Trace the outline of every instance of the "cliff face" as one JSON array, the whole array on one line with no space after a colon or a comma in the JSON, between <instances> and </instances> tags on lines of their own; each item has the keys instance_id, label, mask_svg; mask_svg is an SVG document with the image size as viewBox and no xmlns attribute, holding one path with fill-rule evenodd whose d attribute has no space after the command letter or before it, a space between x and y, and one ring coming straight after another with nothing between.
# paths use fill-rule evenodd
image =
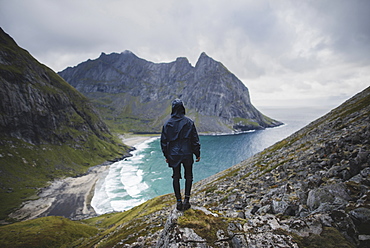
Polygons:
<instances>
[{"instance_id":1,"label":"cliff face","mask_svg":"<svg viewBox=\"0 0 370 248\"><path fill-rule=\"evenodd\" d=\"M251 104L248 90L239 79L231 73L220 63L202 53L194 68L186 58L178 58L175 62L155 64L139 58L128 50L120 54L114 53L109 55L103 54L97 59L84 62L75 67L66 69L59 73L65 80L92 100L104 118L113 126L124 131L134 131L159 132L162 125L169 116L171 102L176 98L181 98L185 103L187 110L187 115L196 121L197 127L201 132L223 132L244 131L252 129L258 129L280 125L281 123L264 116Z\"/></svg>"},{"instance_id":2,"label":"cliff face","mask_svg":"<svg viewBox=\"0 0 370 248\"><path fill-rule=\"evenodd\" d=\"M90 135L95 135L102 139L108 139L105 137L110 135L108 128L97 115L95 111L84 96L78 92L50 69L40 64L26 51L19 48L15 42L1 30L0 37L1 47L0 62L1 69L0 80L1 84L0 93L1 101L0 109L1 113L0 126L0 133L3 135L23 140L33 144L49 143L56 144L60 144L72 139L77 142L84 140ZM77 137L72 134L73 129L81 133Z\"/></svg>"},{"instance_id":3,"label":"cliff face","mask_svg":"<svg viewBox=\"0 0 370 248\"><path fill-rule=\"evenodd\" d=\"M14 204L14 200L22 190L27 191L26 196L32 193L30 189L41 185L52 178L64 175L74 175L85 171L87 165L102 162L122 155L124 149L117 144L106 126L86 98L54 72L34 59L28 52L20 48L9 35L0 29L0 138L0 165L1 173L0 192L1 198L14 198L9 203Z\"/></svg>"}]
</instances>

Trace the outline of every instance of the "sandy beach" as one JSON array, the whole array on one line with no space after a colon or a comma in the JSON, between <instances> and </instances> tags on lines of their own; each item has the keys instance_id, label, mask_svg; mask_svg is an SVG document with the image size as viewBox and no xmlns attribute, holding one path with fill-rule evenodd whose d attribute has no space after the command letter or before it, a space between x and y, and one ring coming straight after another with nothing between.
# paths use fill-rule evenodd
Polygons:
<instances>
[{"instance_id":1,"label":"sandy beach","mask_svg":"<svg viewBox=\"0 0 370 248\"><path fill-rule=\"evenodd\" d=\"M94 186L99 177L100 173L109 168L108 164L107 165L96 166L91 169L88 174L78 177L70 177L53 181L50 186L42 189L38 195L39 199L30 201L24 202L22 207L18 210L10 215L10 217L20 220L25 220L54 215L57 216L62 216L73 219L80 219L96 215L95 211L90 205L91 200L94 192Z\"/></svg>"},{"instance_id":2,"label":"sandy beach","mask_svg":"<svg viewBox=\"0 0 370 248\"><path fill-rule=\"evenodd\" d=\"M25 220L48 216L61 216L72 219L82 219L92 217L97 215L90 204L93 196L94 195L95 185L100 176L105 170L109 169L109 165L100 165L90 168L89 171L85 175L77 177L70 177L53 181L48 187L41 189L37 200L28 201L24 202L21 208L9 215L9 217L19 220ZM151 138L151 136L132 136L125 138L122 136L122 140L125 144L133 147Z\"/></svg>"},{"instance_id":3,"label":"sandy beach","mask_svg":"<svg viewBox=\"0 0 370 248\"><path fill-rule=\"evenodd\" d=\"M156 136L132 136L127 137L121 136L122 142L127 145L133 147L134 147L139 144L144 142L145 141L154 137Z\"/></svg>"}]
</instances>

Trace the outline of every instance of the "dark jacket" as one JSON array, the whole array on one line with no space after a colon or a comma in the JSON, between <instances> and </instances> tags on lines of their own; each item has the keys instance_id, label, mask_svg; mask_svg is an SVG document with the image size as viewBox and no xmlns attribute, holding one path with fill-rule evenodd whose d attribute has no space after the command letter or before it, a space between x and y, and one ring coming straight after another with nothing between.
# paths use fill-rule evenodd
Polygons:
<instances>
[{"instance_id":1,"label":"dark jacket","mask_svg":"<svg viewBox=\"0 0 370 248\"><path fill-rule=\"evenodd\" d=\"M162 151L164 155L169 161L169 166L176 167L180 161L186 156L191 156L194 154L197 158L200 157L200 146L198 134L193 121L189 118L185 116L185 109L182 101L177 99L172 104L172 110L171 117L165 124L162 129L161 138L161 145Z\"/></svg>"}]
</instances>

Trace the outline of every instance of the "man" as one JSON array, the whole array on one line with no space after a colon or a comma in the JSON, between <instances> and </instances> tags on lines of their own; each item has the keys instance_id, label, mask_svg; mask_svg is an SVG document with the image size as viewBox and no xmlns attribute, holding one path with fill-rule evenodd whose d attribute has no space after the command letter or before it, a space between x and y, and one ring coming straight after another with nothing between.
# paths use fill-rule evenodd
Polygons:
<instances>
[{"instance_id":1,"label":"man","mask_svg":"<svg viewBox=\"0 0 370 248\"><path fill-rule=\"evenodd\" d=\"M176 208L179 210L186 210L190 208L190 202L189 202L193 176L192 168L194 160L192 155L194 154L196 158L196 162L200 162L200 146L198 134L193 121L189 118L185 116L185 108L181 99L177 99L172 102L172 107L171 118L163 125L161 136L161 148L169 167L172 167L173 171L173 186L175 195L177 200L177 204ZM185 197L183 204L180 191L181 167L181 164L183 165L185 174Z\"/></svg>"}]
</instances>

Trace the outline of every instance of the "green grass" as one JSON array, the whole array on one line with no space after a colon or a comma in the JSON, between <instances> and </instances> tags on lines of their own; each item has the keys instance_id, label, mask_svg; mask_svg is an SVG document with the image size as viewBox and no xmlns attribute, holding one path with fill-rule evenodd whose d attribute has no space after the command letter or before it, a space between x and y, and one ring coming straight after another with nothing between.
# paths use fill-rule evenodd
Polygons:
<instances>
[{"instance_id":1,"label":"green grass","mask_svg":"<svg viewBox=\"0 0 370 248\"><path fill-rule=\"evenodd\" d=\"M81 240L81 242L74 244L79 247L111 247L123 240L125 244L129 244L135 242L138 237L141 236L147 235L149 231L154 232L163 228L162 224L167 220L151 220L148 224L148 216L154 214L172 206L175 203L173 194L165 195L154 198L144 203L125 212L108 214L102 215L98 217L85 220L84 223L102 230L97 236L87 239Z\"/></svg>"},{"instance_id":2,"label":"green grass","mask_svg":"<svg viewBox=\"0 0 370 248\"><path fill-rule=\"evenodd\" d=\"M140 102L139 97L135 97L124 93L111 94L94 92L96 93L85 94L90 98L92 103L112 132L116 133L139 132L160 132L166 116L170 114L171 108L170 101L163 102L159 102L155 104L151 102Z\"/></svg>"},{"instance_id":3,"label":"green grass","mask_svg":"<svg viewBox=\"0 0 370 248\"><path fill-rule=\"evenodd\" d=\"M97 217L88 219L81 221L74 221L61 217L49 216L11 224L0 227L0 247L112 247L122 240L127 244L135 242L137 237L145 235L163 228L162 223L166 219L162 220L147 221L148 216L161 212L164 209L172 207L175 197L171 194L157 197L127 211L116 213L105 214ZM152 228L148 228L151 224Z\"/></svg>"},{"instance_id":4,"label":"green grass","mask_svg":"<svg viewBox=\"0 0 370 248\"><path fill-rule=\"evenodd\" d=\"M217 232L220 230L227 234L228 232L228 227L231 222L238 223L242 225L246 223L246 220L243 219L233 218L216 217L212 215L206 215L203 211L199 210L190 209L185 211L183 216L178 217L178 225L183 228L185 227L193 229L199 236L206 240L209 245L213 246L216 241L218 240L217 236Z\"/></svg>"},{"instance_id":5,"label":"green grass","mask_svg":"<svg viewBox=\"0 0 370 248\"><path fill-rule=\"evenodd\" d=\"M73 148L71 144L55 145L33 145L17 139L3 138L0 148L0 162L1 166L0 181L0 219L6 219L8 214L18 207L24 201L35 197L38 188L45 187L49 181L62 177L80 175L86 172L89 167L100 164L106 161L120 157L126 152L126 147L107 142L100 139L95 136L91 136L80 148Z\"/></svg>"},{"instance_id":6,"label":"green grass","mask_svg":"<svg viewBox=\"0 0 370 248\"><path fill-rule=\"evenodd\" d=\"M178 225L183 228L186 227L193 229L199 236L207 240L208 245L213 245L217 240L217 230L223 230L227 233L228 222L223 218L214 217L213 215L207 215L203 212L199 210L190 209L185 211L183 216L178 217Z\"/></svg>"},{"instance_id":7,"label":"green grass","mask_svg":"<svg viewBox=\"0 0 370 248\"><path fill-rule=\"evenodd\" d=\"M0 247L10 247L14 248L21 247L70 247L69 244L82 238L87 238L96 235L98 232L98 228L74 221L61 217L49 216L51 217L46 217L17 223L10 225L0 227Z\"/></svg>"},{"instance_id":8,"label":"green grass","mask_svg":"<svg viewBox=\"0 0 370 248\"><path fill-rule=\"evenodd\" d=\"M237 117L233 119L234 123L240 124L238 123L240 123L246 126L259 127L259 124L257 122L250 119L240 118L241 117Z\"/></svg>"}]
</instances>

